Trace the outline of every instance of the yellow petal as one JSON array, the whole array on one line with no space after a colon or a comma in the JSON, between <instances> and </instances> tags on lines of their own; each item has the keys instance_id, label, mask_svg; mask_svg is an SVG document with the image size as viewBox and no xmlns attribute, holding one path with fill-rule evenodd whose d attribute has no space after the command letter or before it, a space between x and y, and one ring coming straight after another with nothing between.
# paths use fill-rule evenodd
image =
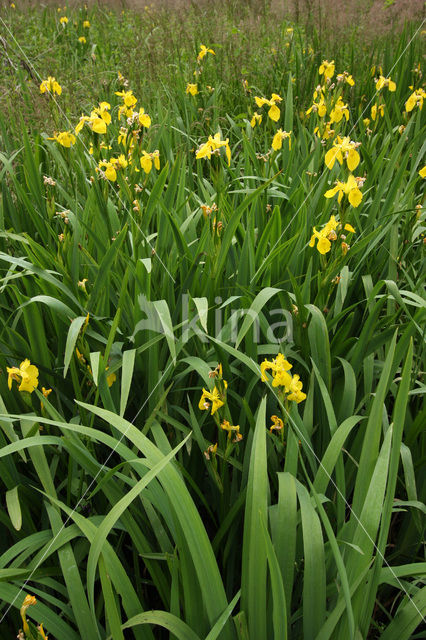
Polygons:
<instances>
[{"instance_id":1,"label":"yellow petal","mask_svg":"<svg viewBox=\"0 0 426 640\"><path fill-rule=\"evenodd\" d=\"M317 246L319 253L323 255L330 251L331 247L331 244L329 240L325 237L321 237L318 241Z\"/></svg>"},{"instance_id":2,"label":"yellow petal","mask_svg":"<svg viewBox=\"0 0 426 640\"><path fill-rule=\"evenodd\" d=\"M274 136L272 143L272 148L276 151L277 151L282 148L282 137L280 133L278 131Z\"/></svg>"},{"instance_id":3,"label":"yellow petal","mask_svg":"<svg viewBox=\"0 0 426 640\"><path fill-rule=\"evenodd\" d=\"M140 124L146 128L149 128L151 125L151 119L149 115L147 114L140 114L139 116L139 120Z\"/></svg>"},{"instance_id":4,"label":"yellow petal","mask_svg":"<svg viewBox=\"0 0 426 640\"><path fill-rule=\"evenodd\" d=\"M95 133L102 134L106 133L107 127L105 121L100 118L93 118L95 119L91 119L92 129Z\"/></svg>"},{"instance_id":5,"label":"yellow petal","mask_svg":"<svg viewBox=\"0 0 426 640\"><path fill-rule=\"evenodd\" d=\"M413 93L406 102L405 105L405 109L407 112L411 112L414 108L416 104L416 97L415 93Z\"/></svg>"},{"instance_id":6,"label":"yellow petal","mask_svg":"<svg viewBox=\"0 0 426 640\"><path fill-rule=\"evenodd\" d=\"M200 147L196 153L196 159L198 159L206 157L206 156L210 158L212 152L211 147L209 143L205 143Z\"/></svg>"},{"instance_id":7,"label":"yellow petal","mask_svg":"<svg viewBox=\"0 0 426 640\"><path fill-rule=\"evenodd\" d=\"M350 204L354 207L358 207L362 200L362 195L361 191L357 188L351 190L348 197Z\"/></svg>"},{"instance_id":8,"label":"yellow petal","mask_svg":"<svg viewBox=\"0 0 426 640\"><path fill-rule=\"evenodd\" d=\"M256 105L260 108L265 104L269 103L268 102L268 100L256 96L255 99Z\"/></svg>"},{"instance_id":9,"label":"yellow petal","mask_svg":"<svg viewBox=\"0 0 426 640\"><path fill-rule=\"evenodd\" d=\"M332 148L328 151L327 152L325 156L325 164L330 171L333 167L339 150L336 147Z\"/></svg>"},{"instance_id":10,"label":"yellow petal","mask_svg":"<svg viewBox=\"0 0 426 640\"><path fill-rule=\"evenodd\" d=\"M329 198L335 197L334 196L339 190L339 186L338 188L337 186L325 192L324 197Z\"/></svg>"},{"instance_id":11,"label":"yellow petal","mask_svg":"<svg viewBox=\"0 0 426 640\"><path fill-rule=\"evenodd\" d=\"M105 170L105 176L108 180L113 181L114 181L117 179L117 175L116 171L112 165L109 165Z\"/></svg>"},{"instance_id":12,"label":"yellow petal","mask_svg":"<svg viewBox=\"0 0 426 640\"><path fill-rule=\"evenodd\" d=\"M272 105L268 112L268 116L275 122L277 122L279 120L280 116L280 110L275 104L273 105Z\"/></svg>"},{"instance_id":13,"label":"yellow petal","mask_svg":"<svg viewBox=\"0 0 426 640\"><path fill-rule=\"evenodd\" d=\"M354 149L353 148L349 150L347 158L347 165L350 171L354 171L355 169L358 165L360 161L360 157L358 152Z\"/></svg>"},{"instance_id":14,"label":"yellow petal","mask_svg":"<svg viewBox=\"0 0 426 640\"><path fill-rule=\"evenodd\" d=\"M152 168L152 159L147 155L141 157L140 162L142 168L146 174L149 174Z\"/></svg>"},{"instance_id":15,"label":"yellow petal","mask_svg":"<svg viewBox=\"0 0 426 640\"><path fill-rule=\"evenodd\" d=\"M344 230L348 231L352 233L355 233L355 229L349 224L347 223L346 225L345 223Z\"/></svg>"}]
</instances>

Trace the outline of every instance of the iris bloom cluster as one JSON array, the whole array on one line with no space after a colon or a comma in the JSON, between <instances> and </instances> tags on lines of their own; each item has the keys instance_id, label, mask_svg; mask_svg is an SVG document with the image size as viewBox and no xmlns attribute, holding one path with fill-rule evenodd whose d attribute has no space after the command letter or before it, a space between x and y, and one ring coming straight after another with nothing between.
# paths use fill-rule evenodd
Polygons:
<instances>
[{"instance_id":1,"label":"iris bloom cluster","mask_svg":"<svg viewBox=\"0 0 426 640\"><path fill-rule=\"evenodd\" d=\"M102 177L112 182L117 181L117 172L132 165L133 155L139 132L138 126L148 129L151 125L151 118L142 107L137 111L133 110L137 103L137 99L131 90L123 90L115 93L123 99L118 111L118 121L123 114L127 119L127 127L120 127L119 134L117 140L118 144L124 146L126 154L122 153L117 157L101 158L96 169ZM112 121L110 110L112 105L104 101L94 108L89 116L83 114L75 128L75 134L78 135L82 130L85 124L89 125L90 130L97 134L105 134ZM160 161L158 149L150 153L144 150L138 162L145 173L149 174L153 166L158 170L160 169ZM52 138L64 146L70 146L76 142L75 136L69 132L63 132ZM104 142L100 142L96 145L98 150L111 150L112 146ZM89 153L94 154L94 146L91 142ZM134 172L141 171L134 164ZM123 79L120 73L119 78ZM132 126L136 124L136 128Z\"/></svg>"},{"instance_id":2,"label":"iris bloom cluster","mask_svg":"<svg viewBox=\"0 0 426 640\"><path fill-rule=\"evenodd\" d=\"M285 358L283 354L279 353L272 361L265 360L260 364L261 374L261 380L266 383L269 379L266 375L266 371L271 371L272 377L272 387L281 387L286 395L287 400L299 403L306 399L306 394L302 390L303 385L298 374L291 375L289 372L292 366Z\"/></svg>"},{"instance_id":3,"label":"iris bloom cluster","mask_svg":"<svg viewBox=\"0 0 426 640\"><path fill-rule=\"evenodd\" d=\"M258 108L261 108L265 105L269 106L268 117L273 121L277 123L281 115L281 111L277 104L279 104L282 100L281 96L273 92L269 100L265 98L257 96L255 97L255 101ZM289 149L291 149L291 132L283 131L280 127L274 135L272 141L272 150L278 151L282 148L283 140L288 139ZM251 128L254 128L257 124L260 125L262 121L262 115L255 111L250 121ZM261 157L266 161L271 152L269 152L264 156Z\"/></svg>"},{"instance_id":4,"label":"iris bloom cluster","mask_svg":"<svg viewBox=\"0 0 426 640\"><path fill-rule=\"evenodd\" d=\"M324 60L319 68L319 75L322 76L322 83L317 86L313 94L313 100L312 105L304 112L308 116L315 112L321 120L329 113L329 122L320 124L314 128L314 133L325 140L332 138L335 132L331 125L349 120L349 109L341 94L341 86L347 84L351 87L354 86L355 82L352 76L346 71L337 75L335 84L331 82L335 71L335 62ZM337 96L334 94L337 90Z\"/></svg>"},{"instance_id":5,"label":"iris bloom cluster","mask_svg":"<svg viewBox=\"0 0 426 640\"><path fill-rule=\"evenodd\" d=\"M132 94L134 93L130 90L126 91L121 91L115 92L115 96L116 95L122 98L123 104L119 107L118 114L119 120L124 112L127 118L133 116L133 108L137 102L137 98Z\"/></svg>"}]
</instances>

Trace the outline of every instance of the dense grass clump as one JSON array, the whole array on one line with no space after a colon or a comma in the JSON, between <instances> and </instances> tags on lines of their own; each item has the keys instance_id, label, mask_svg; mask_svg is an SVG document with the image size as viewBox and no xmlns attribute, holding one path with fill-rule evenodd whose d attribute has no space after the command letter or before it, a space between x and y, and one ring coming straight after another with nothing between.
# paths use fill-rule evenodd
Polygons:
<instances>
[{"instance_id":1,"label":"dense grass clump","mask_svg":"<svg viewBox=\"0 0 426 640\"><path fill-rule=\"evenodd\" d=\"M150 6L141 11L78 4L72 8L20 5L16 0L1 11L0 184L0 479L5 497L0 510L0 627L3 637L60 640L152 639L209 640L420 638L426 609L424 522L425 217L423 207L425 131L421 58L422 24L410 22L397 34L384 33L373 46L355 27L338 46L308 19L291 22L273 5L212 4L209 8L192 3L178 11Z\"/></svg>"}]
</instances>

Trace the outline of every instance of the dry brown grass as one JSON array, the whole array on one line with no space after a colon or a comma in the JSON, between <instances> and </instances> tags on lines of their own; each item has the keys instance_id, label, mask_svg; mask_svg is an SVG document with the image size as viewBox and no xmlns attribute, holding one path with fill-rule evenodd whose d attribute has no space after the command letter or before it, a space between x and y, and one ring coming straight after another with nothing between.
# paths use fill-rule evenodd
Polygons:
<instances>
[{"instance_id":1,"label":"dry brown grass","mask_svg":"<svg viewBox=\"0 0 426 640\"><path fill-rule=\"evenodd\" d=\"M314 25L325 33L330 32L337 36L342 35L349 31L360 30L368 40L372 40L392 30L396 32L400 30L406 21L418 21L420 25L425 16L425 4L423 0L396 0L391 4L387 4L386 0L272 0L272 5L275 11L285 13L295 20Z\"/></svg>"},{"instance_id":2,"label":"dry brown grass","mask_svg":"<svg viewBox=\"0 0 426 640\"><path fill-rule=\"evenodd\" d=\"M130 9L143 12L148 5L152 11L156 9L184 12L189 9L195 9L200 12L231 10L237 13L248 8L254 13L262 13L268 7L279 17L285 17L337 33L356 27L361 29L368 35L374 36L381 35L391 29L398 30L408 21L421 21L426 17L425 0L83 0L19 0L19 6L26 4L33 7L58 6L65 4L69 7L77 7L83 4L116 10Z\"/></svg>"}]
</instances>

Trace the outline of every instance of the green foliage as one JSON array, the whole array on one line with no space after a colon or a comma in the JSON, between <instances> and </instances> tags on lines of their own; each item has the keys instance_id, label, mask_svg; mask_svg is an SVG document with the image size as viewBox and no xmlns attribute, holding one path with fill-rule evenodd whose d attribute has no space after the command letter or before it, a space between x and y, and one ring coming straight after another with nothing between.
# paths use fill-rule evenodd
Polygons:
<instances>
[{"instance_id":1,"label":"green foliage","mask_svg":"<svg viewBox=\"0 0 426 640\"><path fill-rule=\"evenodd\" d=\"M324 121L315 112L307 116L324 51L314 45L301 27L274 19L265 4L256 44L238 25L228 3L220 41L204 31L178 42L163 13L75 9L64 29L53 9L3 13L16 63L24 54L43 79L54 74L65 89L58 99L38 94L38 85L19 69L13 74L15 123L0 116L0 478L5 497L0 514L0 609L1 625L12 637L23 623L19 610L27 593L38 598L25 612L34 639L41 621L51 640L150 640L154 638L252 640L263 638L415 638L426 610L424 538L424 321L424 219L420 170L424 163L424 109L404 110L412 82L419 89L420 43L407 26L398 43L388 37L375 61L366 50L327 54L339 73L359 53L359 65L351 69L356 85L327 86L328 112L342 94L350 116L332 124L338 134L359 142L361 205L324 198L324 193L349 175L345 161L329 170L323 160L333 141L323 137ZM116 141L121 128L133 129L117 116L120 105L118 69L131 81L129 87L152 118L130 152ZM281 388L261 381L260 364L283 352L303 384L304 401L292 402ZM85 126L70 149L51 139L55 130L71 130L101 99L110 101L112 120L104 137ZM195 150L219 131L232 150L229 167L224 154L196 160ZM39 384L33 393L19 391L19 374L7 375L27 358L39 369ZM340 224L326 254L309 245L315 226L319 234L333 215ZM275 125L253 98L282 96L280 121ZM396 92L376 91L370 70L373 62L397 83ZM108 181L98 164L122 153L131 162ZM199 406L202 393L216 387L224 403L213 415ZM55 38L55 57L51 66L30 56L37 41L42 51ZM159 150L160 168L142 171L139 156ZM145 49L144 63L128 44L129 34L137 31ZM278 126L292 133L277 151L270 148ZM385 115L366 123L372 102L385 105ZM184 93L195 69L199 95ZM202 42L216 50L196 63ZM256 108L264 117L253 130L249 122ZM87 43L75 44L88 18ZM271 415L285 422L281 430L271 429ZM27 43L18 56L17 41ZM171 35L170 47L159 47Z\"/></svg>"}]
</instances>

